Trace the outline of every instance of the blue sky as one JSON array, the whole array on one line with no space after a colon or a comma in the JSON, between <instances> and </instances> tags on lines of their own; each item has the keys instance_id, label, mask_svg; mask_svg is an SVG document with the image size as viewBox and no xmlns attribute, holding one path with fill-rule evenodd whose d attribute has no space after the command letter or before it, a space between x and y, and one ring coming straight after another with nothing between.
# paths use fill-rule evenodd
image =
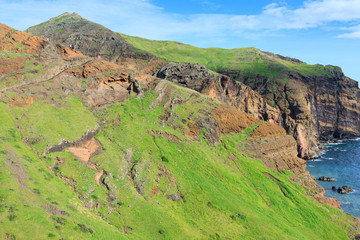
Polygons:
<instances>
[{"instance_id":1,"label":"blue sky","mask_svg":"<svg viewBox=\"0 0 360 240\"><path fill-rule=\"evenodd\" d=\"M201 47L220 47L224 48L255 47L262 50L296 58L312 64L325 64L337 65L343 68L344 73L355 80L360 80L360 0L259 0L253 1L245 0L184 0L180 1L162 0L110 0L106 1L94 0L0 0L0 22L17 29L22 30L65 12L76 12L87 19L101 24L115 31L156 40L173 40Z\"/></svg>"}]
</instances>

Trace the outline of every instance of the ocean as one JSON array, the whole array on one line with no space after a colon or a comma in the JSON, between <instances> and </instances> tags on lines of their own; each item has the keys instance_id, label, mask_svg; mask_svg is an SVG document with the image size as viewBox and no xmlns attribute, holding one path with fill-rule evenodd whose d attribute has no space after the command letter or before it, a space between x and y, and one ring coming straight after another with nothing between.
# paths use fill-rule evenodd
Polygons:
<instances>
[{"instance_id":1,"label":"ocean","mask_svg":"<svg viewBox=\"0 0 360 240\"><path fill-rule=\"evenodd\" d=\"M321 176L331 177L336 179L338 181L332 182L316 181L327 190L326 191L325 196L335 198L339 200L344 212L352 214L352 215L360 218L360 139L355 140L341 140L337 143L327 144L323 145L328 148L322 153L318 159L310 160L307 163L307 170L317 179ZM350 187L355 191L353 193L345 194L340 194L332 190L332 186L340 187L346 185Z\"/></svg>"}]
</instances>

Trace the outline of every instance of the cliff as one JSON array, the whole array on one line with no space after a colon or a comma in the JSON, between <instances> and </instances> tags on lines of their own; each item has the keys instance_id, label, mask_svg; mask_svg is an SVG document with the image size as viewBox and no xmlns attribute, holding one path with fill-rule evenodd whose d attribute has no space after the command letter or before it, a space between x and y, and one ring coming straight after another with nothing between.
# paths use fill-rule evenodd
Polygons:
<instances>
[{"instance_id":1,"label":"cliff","mask_svg":"<svg viewBox=\"0 0 360 240\"><path fill-rule=\"evenodd\" d=\"M326 72L318 75L307 75L297 72L289 72L286 81L275 81L260 75L252 79L249 78L239 70L236 79L251 85L252 82L265 82L265 85L261 86L252 85L254 89L260 93L263 97L272 101L278 106L283 116L281 125L286 129L288 133L294 136L298 143L300 156L305 158L318 152L318 140L327 140L335 138L354 138L360 136L359 94L359 90L357 82L344 76L340 68L328 66L324 68ZM223 74L233 74L235 71L222 71ZM276 89L276 91L269 92L271 88Z\"/></svg>"},{"instance_id":2,"label":"cliff","mask_svg":"<svg viewBox=\"0 0 360 240\"><path fill-rule=\"evenodd\" d=\"M299 60L261 51L254 48L222 49L213 48L203 49L184 44L180 45L175 42L167 41L151 41L141 38L122 35L134 47L150 52L166 62L178 62L179 69L185 70L177 75L189 76L189 68L185 63L199 64L226 77L221 78L226 79L230 78L228 85L221 86L226 89L231 96L231 90L242 86L238 83L243 83L262 96L267 105L278 109L280 114L266 118L266 114L261 114L265 120L272 118L287 130L288 134L294 136L297 141L299 154L302 158L307 158L319 152L319 139L359 137L359 131L359 89L356 81L350 79L344 75L339 67L307 64ZM231 104L246 111L247 103L240 103L235 100ZM254 109L259 109L260 113L264 113L264 103ZM171 71L176 72L175 68L171 64L166 67L173 68L166 75L171 76ZM256 111L250 110L254 117L258 115ZM199 78L206 79L209 77L199 74ZM192 89L198 87L189 85ZM241 92L248 92L244 88ZM194 72L200 70L195 68ZM234 93L241 91L235 90ZM228 93L224 91L223 95Z\"/></svg>"},{"instance_id":3,"label":"cliff","mask_svg":"<svg viewBox=\"0 0 360 240\"><path fill-rule=\"evenodd\" d=\"M235 81L231 78L225 75L216 73L198 64L186 63L170 63L164 65L157 73L157 77L177 83L182 86L189 88L204 94L208 95L249 114L261 120L268 121L278 124L282 122L281 113L279 109L271 105L270 101L266 101L260 94L254 91L249 87L244 84Z\"/></svg>"}]
</instances>

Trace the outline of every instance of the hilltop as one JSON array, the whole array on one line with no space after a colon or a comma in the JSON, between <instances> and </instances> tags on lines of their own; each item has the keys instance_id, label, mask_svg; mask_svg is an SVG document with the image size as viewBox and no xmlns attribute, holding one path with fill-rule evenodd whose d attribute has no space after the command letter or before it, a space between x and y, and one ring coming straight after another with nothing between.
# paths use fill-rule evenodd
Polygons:
<instances>
[{"instance_id":1,"label":"hilltop","mask_svg":"<svg viewBox=\"0 0 360 240\"><path fill-rule=\"evenodd\" d=\"M149 59L155 57L147 53L139 53L119 35L99 24L94 23L83 18L76 13L65 13L61 15L35 26L29 28L27 32L46 38L50 38L56 43L78 50L87 55L93 57L101 57L107 60L114 61L119 61L123 58L131 57L129 58Z\"/></svg>"}]
</instances>

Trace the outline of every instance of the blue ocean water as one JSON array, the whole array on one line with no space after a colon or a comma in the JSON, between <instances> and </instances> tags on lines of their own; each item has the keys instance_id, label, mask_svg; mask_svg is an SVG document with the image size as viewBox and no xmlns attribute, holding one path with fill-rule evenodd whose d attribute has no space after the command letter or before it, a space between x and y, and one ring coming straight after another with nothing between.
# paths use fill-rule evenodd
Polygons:
<instances>
[{"instance_id":1,"label":"blue ocean water","mask_svg":"<svg viewBox=\"0 0 360 240\"><path fill-rule=\"evenodd\" d=\"M327 149L320 157L319 159L311 160L307 162L307 170L317 179L321 176L331 177L338 180L335 182L328 182L316 181L327 190L326 191L325 196L335 198L339 200L344 211L360 218L360 139L354 140L341 140L337 143L331 144L324 144ZM347 194L340 194L332 190L332 186L340 187L345 185L351 187L355 192Z\"/></svg>"}]
</instances>

